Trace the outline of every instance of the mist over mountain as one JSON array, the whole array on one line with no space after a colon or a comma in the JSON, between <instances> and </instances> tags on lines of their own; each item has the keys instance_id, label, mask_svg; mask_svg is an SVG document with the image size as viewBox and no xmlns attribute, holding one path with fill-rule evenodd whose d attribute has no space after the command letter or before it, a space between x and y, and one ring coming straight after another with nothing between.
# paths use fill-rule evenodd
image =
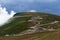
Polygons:
<instances>
[{"instance_id":1,"label":"mist over mountain","mask_svg":"<svg viewBox=\"0 0 60 40\"><path fill-rule=\"evenodd\" d=\"M6 22L7 24L11 17L12 18L14 16L15 12L13 11L11 11L10 15L7 10L6 12L6 8L4 8L0 6L0 26L4 25Z\"/></svg>"}]
</instances>

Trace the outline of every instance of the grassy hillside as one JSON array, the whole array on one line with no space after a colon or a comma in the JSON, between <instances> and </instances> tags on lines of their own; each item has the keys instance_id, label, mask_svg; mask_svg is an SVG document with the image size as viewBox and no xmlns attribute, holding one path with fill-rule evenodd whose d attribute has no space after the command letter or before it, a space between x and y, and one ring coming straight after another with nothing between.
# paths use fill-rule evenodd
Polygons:
<instances>
[{"instance_id":1,"label":"grassy hillside","mask_svg":"<svg viewBox=\"0 0 60 40\"><path fill-rule=\"evenodd\" d=\"M33 15L38 15L44 18L44 19L51 20L59 20L60 21L59 17L60 19L60 16L55 15L47 13L39 12L20 12L22 13L18 13L13 16L24 16L28 15L26 16Z\"/></svg>"},{"instance_id":2,"label":"grassy hillside","mask_svg":"<svg viewBox=\"0 0 60 40\"><path fill-rule=\"evenodd\" d=\"M28 34L30 35L26 34L28 35L18 36L14 36L4 37L0 37L1 40L60 40L60 36L58 35L60 35L60 31L55 31L57 32L46 32L40 33Z\"/></svg>"},{"instance_id":3,"label":"grassy hillside","mask_svg":"<svg viewBox=\"0 0 60 40\"><path fill-rule=\"evenodd\" d=\"M27 29L27 21L28 17L22 17L24 18L20 17L22 18L14 18L10 23L6 24L1 27L0 28L0 36L8 34L15 34Z\"/></svg>"},{"instance_id":4,"label":"grassy hillside","mask_svg":"<svg viewBox=\"0 0 60 40\"><path fill-rule=\"evenodd\" d=\"M30 12L20 12L22 13L18 13L13 16L15 17L17 18L13 18L13 20L11 22L0 27L0 36L2 36L8 34L10 35L19 33L23 31L28 29L29 26L32 26L30 22L29 24L28 21L31 17L32 16L37 16L38 15L44 19L41 21L44 21L40 24L50 23L48 22L56 21L54 20L60 21L60 16L53 15L45 13L35 12L34 13ZM17 16L29 16L27 17L16 17ZM60 28L60 26L57 25L56 28ZM30 15L31 15L31 16L30 17ZM45 26L44 25L44 27L45 27ZM46 27L47 27L47 26L46 25Z\"/></svg>"}]
</instances>

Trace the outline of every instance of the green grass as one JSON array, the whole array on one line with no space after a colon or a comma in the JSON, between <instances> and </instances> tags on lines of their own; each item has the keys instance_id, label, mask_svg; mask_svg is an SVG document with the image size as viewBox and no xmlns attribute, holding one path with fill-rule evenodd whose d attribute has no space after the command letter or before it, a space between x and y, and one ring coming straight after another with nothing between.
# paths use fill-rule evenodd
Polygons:
<instances>
[{"instance_id":1,"label":"green grass","mask_svg":"<svg viewBox=\"0 0 60 40\"><path fill-rule=\"evenodd\" d=\"M20 17L12 19L12 21L11 22L0 27L0 36L6 35L7 34L11 34L9 35L13 34L17 34L23 31L29 29L27 28L31 26L31 24L33 25L33 23L32 23L28 23L28 21L31 17L32 16L28 17ZM37 12L33 13L29 12L20 12L22 13L18 13L14 15L14 17L17 16L23 16L28 15L26 16L31 15L35 16L34 15L36 16L38 15L42 17L43 17L43 19L41 23L41 24L45 24L56 20L59 21L60 21L60 16L53 15L45 13ZM57 25L56 28L60 28L60 26ZM48 25L44 26L42 27L47 27Z\"/></svg>"},{"instance_id":2,"label":"green grass","mask_svg":"<svg viewBox=\"0 0 60 40\"><path fill-rule=\"evenodd\" d=\"M37 33L29 34L21 36L13 36L5 37L1 37L0 36L1 40L38 40L39 38L39 40L43 38L45 38L45 36L47 36L48 34L48 36L52 34L53 33L55 32L43 32L41 33Z\"/></svg>"},{"instance_id":3,"label":"green grass","mask_svg":"<svg viewBox=\"0 0 60 40\"><path fill-rule=\"evenodd\" d=\"M27 26L27 21L28 17L24 17L22 18L16 18L9 23L5 25L4 24L1 28L0 26L0 37L1 35L10 34L14 34L19 33L27 29L28 29Z\"/></svg>"}]
</instances>

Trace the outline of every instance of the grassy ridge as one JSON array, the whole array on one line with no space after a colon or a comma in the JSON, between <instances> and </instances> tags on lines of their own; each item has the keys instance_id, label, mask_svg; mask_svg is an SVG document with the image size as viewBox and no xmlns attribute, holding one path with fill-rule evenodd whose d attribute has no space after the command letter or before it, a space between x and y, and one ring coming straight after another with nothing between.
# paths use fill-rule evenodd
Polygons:
<instances>
[{"instance_id":1,"label":"grassy ridge","mask_svg":"<svg viewBox=\"0 0 60 40\"><path fill-rule=\"evenodd\" d=\"M29 18L30 20L30 17L17 17L19 18L14 18L11 22L7 24L2 26L1 28L0 26L0 36L8 34L16 34L21 32L27 29L29 28L27 27L32 25L30 25L31 23L30 24L27 22ZM17 16L23 16L36 15L34 16L38 15L44 18L43 19L42 22L43 20L42 24L48 23L56 20L59 21L60 21L60 16L53 15L45 13L35 12L36 13L26 12L20 12L22 13L18 13L14 15L14 17ZM60 28L60 26L59 26L55 28ZM33 24L33 23L32 22L32 24Z\"/></svg>"},{"instance_id":2,"label":"grassy ridge","mask_svg":"<svg viewBox=\"0 0 60 40\"><path fill-rule=\"evenodd\" d=\"M27 29L27 21L28 17L24 17L22 18L16 18L9 23L5 25L4 24L1 28L0 26L0 35L11 34L15 34Z\"/></svg>"}]
</instances>

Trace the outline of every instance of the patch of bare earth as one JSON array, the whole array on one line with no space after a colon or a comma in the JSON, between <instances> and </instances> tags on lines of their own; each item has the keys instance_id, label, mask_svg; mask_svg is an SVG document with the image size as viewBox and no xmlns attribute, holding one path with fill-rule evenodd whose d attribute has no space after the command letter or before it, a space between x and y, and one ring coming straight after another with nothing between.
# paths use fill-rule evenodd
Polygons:
<instances>
[{"instance_id":1,"label":"patch of bare earth","mask_svg":"<svg viewBox=\"0 0 60 40\"><path fill-rule=\"evenodd\" d=\"M43 33L38 33L28 34L20 36L8 36L0 37L0 40L49 40L47 39L52 40L53 37L55 39L57 36L57 40L60 36L59 35L60 32L54 33L56 32L41 32ZM55 37L55 35L56 35L56 36Z\"/></svg>"}]
</instances>

